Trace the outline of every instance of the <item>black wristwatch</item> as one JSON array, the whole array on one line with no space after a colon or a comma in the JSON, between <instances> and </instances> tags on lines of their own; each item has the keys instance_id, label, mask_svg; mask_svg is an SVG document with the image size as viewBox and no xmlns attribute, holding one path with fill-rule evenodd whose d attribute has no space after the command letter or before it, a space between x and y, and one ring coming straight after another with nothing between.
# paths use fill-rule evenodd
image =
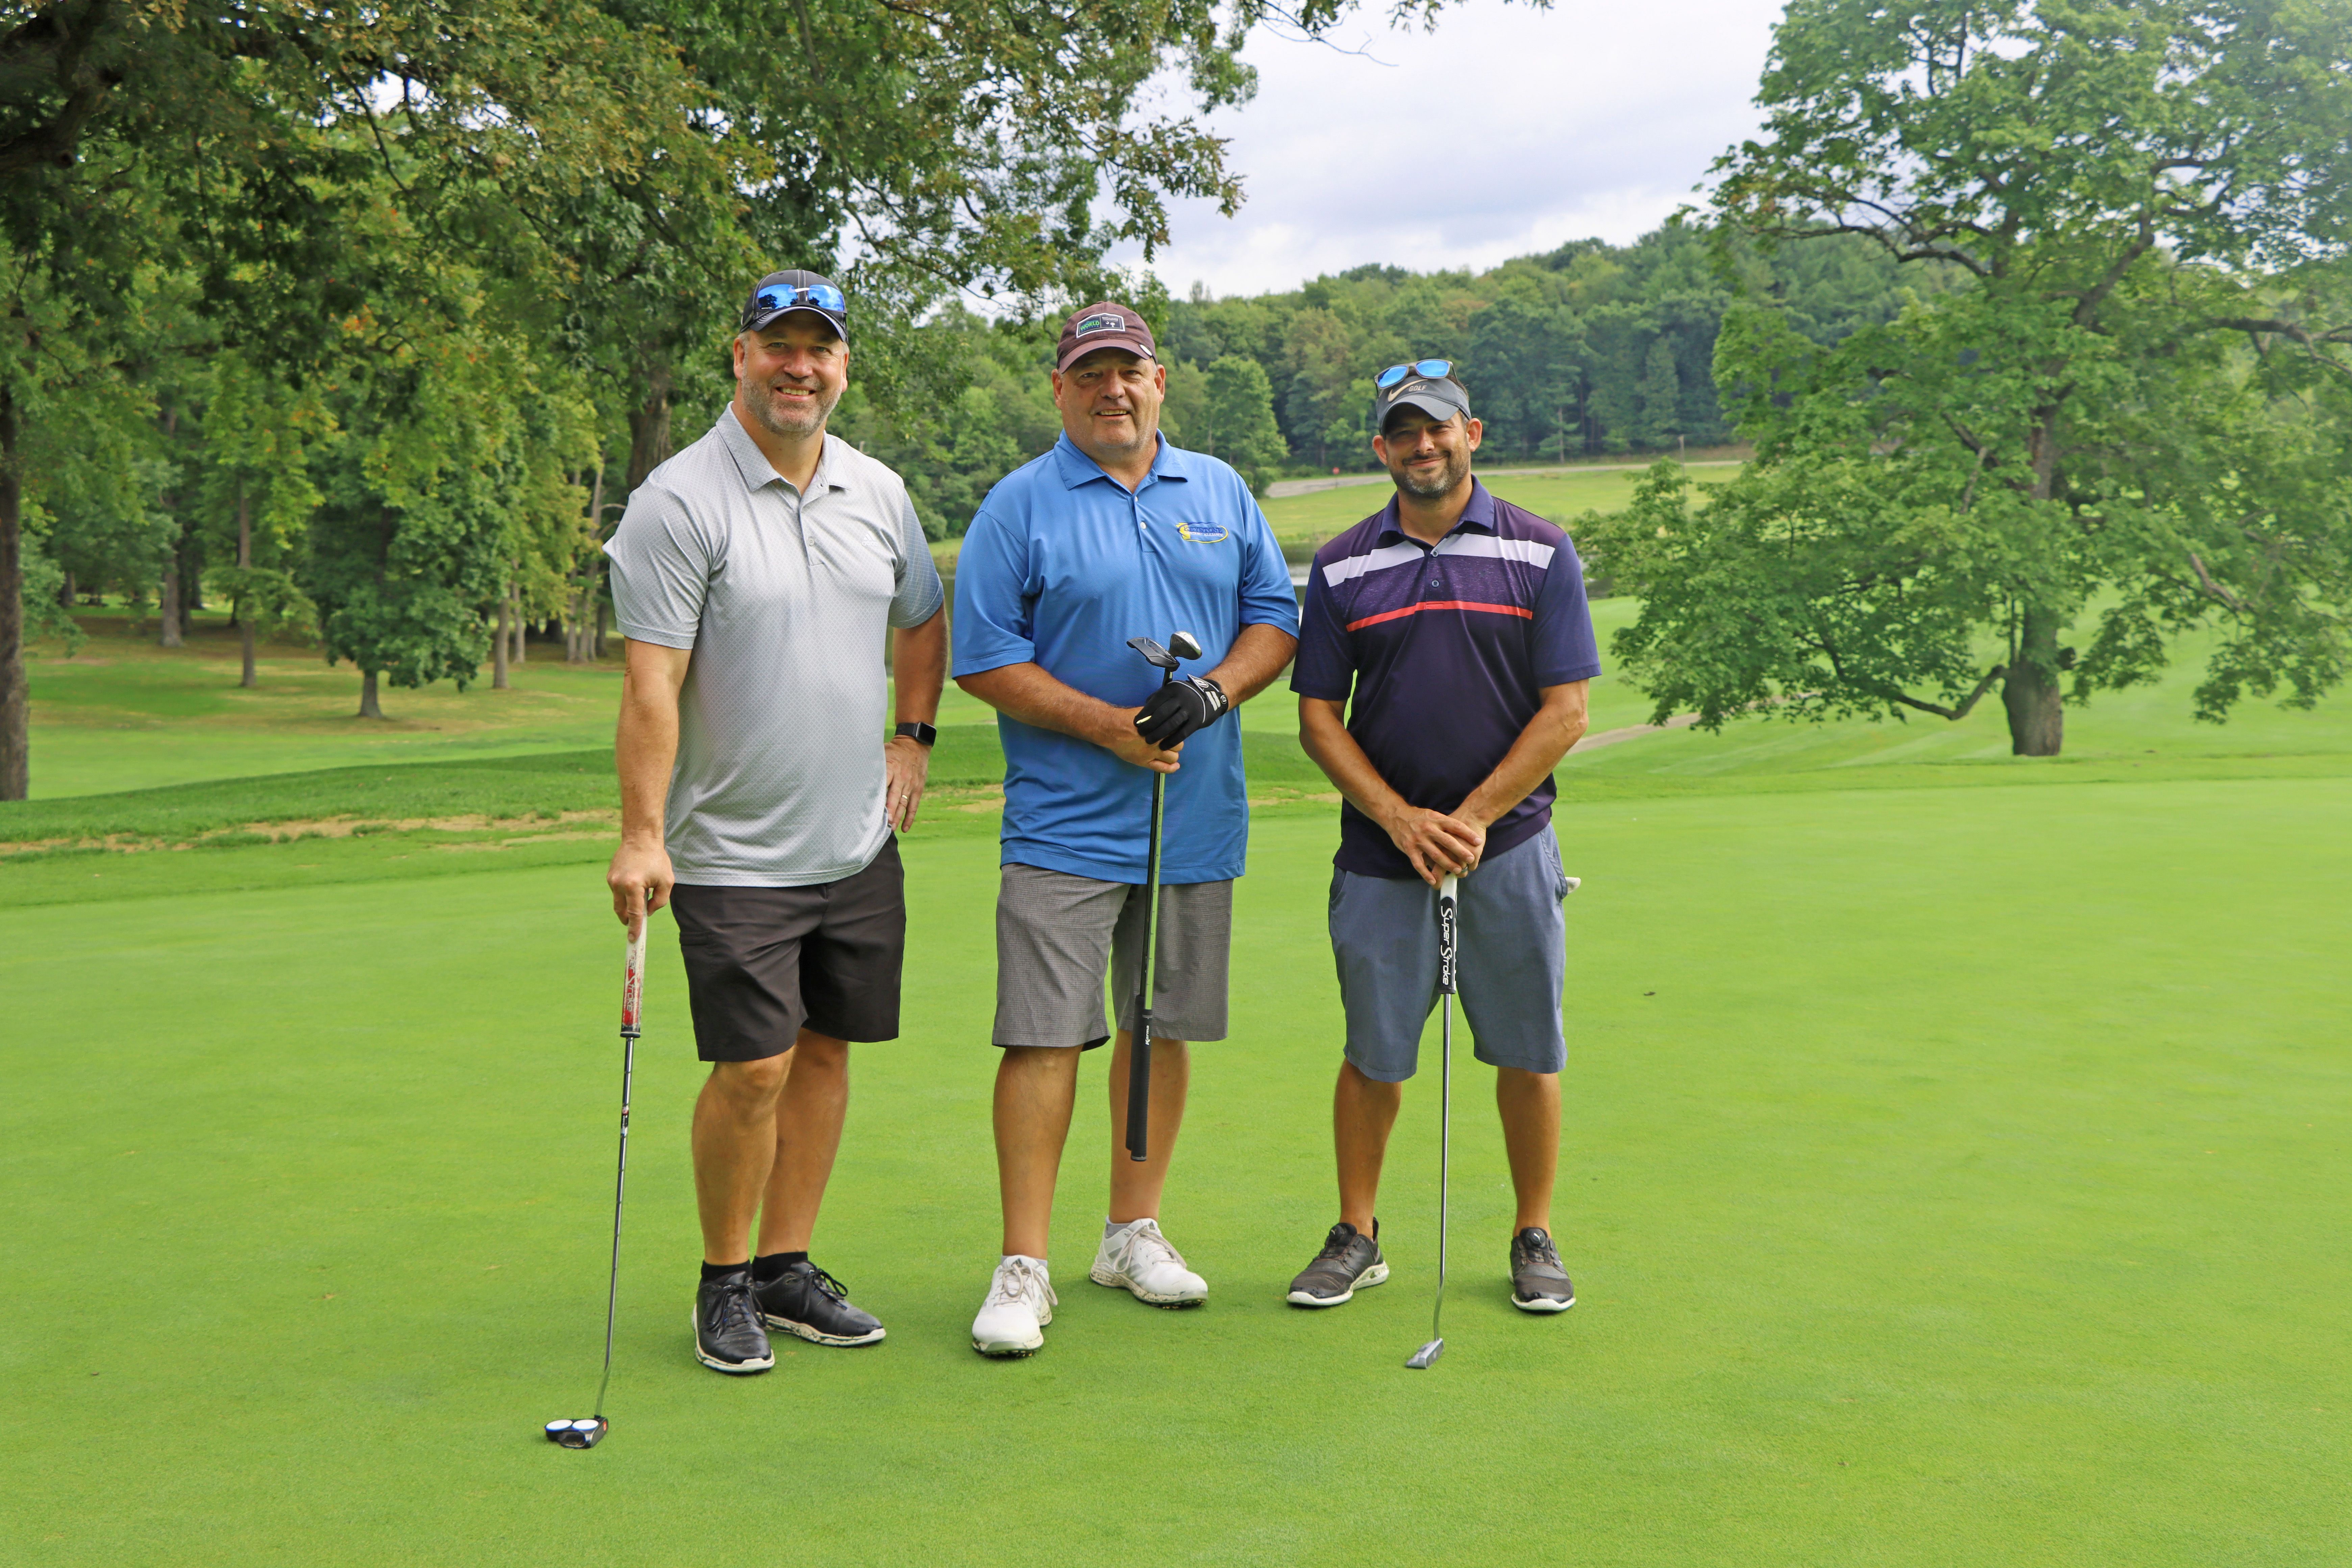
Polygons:
<instances>
[{"instance_id":1,"label":"black wristwatch","mask_svg":"<svg viewBox=\"0 0 2352 1568\"><path fill-rule=\"evenodd\" d=\"M897 724L893 737L909 737L927 748L936 745L938 730L931 724L919 721L903 721Z\"/></svg>"}]
</instances>

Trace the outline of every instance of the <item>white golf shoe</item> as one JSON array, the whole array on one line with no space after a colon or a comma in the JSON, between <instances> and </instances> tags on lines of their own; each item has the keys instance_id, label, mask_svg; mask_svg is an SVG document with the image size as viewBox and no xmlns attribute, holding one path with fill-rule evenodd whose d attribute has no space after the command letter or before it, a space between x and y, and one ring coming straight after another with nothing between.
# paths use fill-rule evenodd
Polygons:
<instances>
[{"instance_id":1,"label":"white golf shoe","mask_svg":"<svg viewBox=\"0 0 2352 1568\"><path fill-rule=\"evenodd\" d=\"M1161 1234L1155 1219L1144 1218L1118 1229L1103 1240L1088 1277L1098 1285L1124 1289L1146 1303L1171 1310L1202 1305L1207 1294L1206 1281L1185 1267L1184 1259Z\"/></svg>"},{"instance_id":2,"label":"white golf shoe","mask_svg":"<svg viewBox=\"0 0 2352 1568\"><path fill-rule=\"evenodd\" d=\"M972 1348L984 1355L1011 1358L1026 1357L1043 1347L1043 1327L1051 1322L1057 1300L1051 1287L1045 1261L1021 1256L1005 1256L997 1267L986 1299L972 1325Z\"/></svg>"}]
</instances>

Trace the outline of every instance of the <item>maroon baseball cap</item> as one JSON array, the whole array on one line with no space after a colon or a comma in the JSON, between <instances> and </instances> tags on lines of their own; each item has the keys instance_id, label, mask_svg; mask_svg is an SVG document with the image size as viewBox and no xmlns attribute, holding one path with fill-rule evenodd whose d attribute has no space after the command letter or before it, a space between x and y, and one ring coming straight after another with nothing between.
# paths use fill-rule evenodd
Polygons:
<instances>
[{"instance_id":1,"label":"maroon baseball cap","mask_svg":"<svg viewBox=\"0 0 2352 1568\"><path fill-rule=\"evenodd\" d=\"M1070 316L1062 329L1057 348L1056 371L1066 371L1078 359L1101 348L1117 348L1156 362L1156 345L1150 329L1139 315L1121 303L1104 301L1087 307Z\"/></svg>"}]
</instances>

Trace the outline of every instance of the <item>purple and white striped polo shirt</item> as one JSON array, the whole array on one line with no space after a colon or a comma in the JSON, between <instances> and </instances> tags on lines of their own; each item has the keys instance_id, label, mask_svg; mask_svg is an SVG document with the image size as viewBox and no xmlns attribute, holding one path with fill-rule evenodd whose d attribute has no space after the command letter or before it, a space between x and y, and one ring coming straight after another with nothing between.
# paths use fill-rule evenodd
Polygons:
<instances>
[{"instance_id":1,"label":"purple and white striped polo shirt","mask_svg":"<svg viewBox=\"0 0 2352 1568\"><path fill-rule=\"evenodd\" d=\"M1432 548L1402 531L1394 501L1318 550L1310 574L1291 689L1302 697L1349 702L1347 726L1383 779L1413 805L1451 812L1497 766L1540 707L1540 689L1591 679L1601 671L1580 562L1565 531L1538 516L1496 499L1474 479L1471 498L1455 527ZM1349 872L1391 879L1412 878L1412 866L1376 823L1348 804L1335 865ZM1556 786L1549 777L1488 830L1487 854L1499 854L1531 837L1548 825Z\"/></svg>"}]
</instances>

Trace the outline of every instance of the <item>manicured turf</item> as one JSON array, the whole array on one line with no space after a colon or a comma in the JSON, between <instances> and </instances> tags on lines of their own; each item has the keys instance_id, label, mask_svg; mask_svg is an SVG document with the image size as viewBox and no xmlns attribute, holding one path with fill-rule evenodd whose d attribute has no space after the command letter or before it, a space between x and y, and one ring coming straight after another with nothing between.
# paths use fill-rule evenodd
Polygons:
<instances>
[{"instance_id":1,"label":"manicured turf","mask_svg":"<svg viewBox=\"0 0 2352 1568\"><path fill-rule=\"evenodd\" d=\"M909 844L914 935L905 1041L859 1052L856 1104L817 1255L892 1327L873 1351L786 1352L770 1377L729 1383L690 1362L685 1319L696 1247L683 1129L696 1079L674 944L658 943L638 1092L613 1437L592 1455L553 1450L536 1428L593 1394L610 1189L617 942L587 842L572 865L276 889L0 912L0 980L16 1004L0 1185L7 1215L0 1558L11 1563L673 1563L782 1552L847 1564L1090 1563L1151 1550L1178 1562L1499 1562L1557 1554L1592 1563L2335 1563L2351 1518L2332 1476L2347 1440L2342 1144L2352 1090L2343 1044L2352 785L2319 778L1730 795L1600 800L1560 814L1574 872L1568 1128L1559 1223L1581 1304L1560 1320L1524 1319L1501 1299L1507 1194L1482 1068L1461 1074L1447 1357L1427 1374L1400 1365L1427 1331L1434 1080L1412 1087L1382 1208L1397 1279L1335 1313L1301 1314L1278 1300L1331 1217L1325 1117L1338 1020L1319 918L1331 828L1317 807L1265 813L1237 909L1235 1040L1204 1048L1167 1225L1213 1286L1204 1311L1161 1314L1085 1283L1107 1153L1100 1065L1090 1063L1054 1243L1064 1306L1040 1358L984 1363L963 1339L996 1246L987 1110L992 846L961 827ZM284 847L125 859L188 868L293 853Z\"/></svg>"},{"instance_id":2,"label":"manicured turf","mask_svg":"<svg viewBox=\"0 0 2352 1568\"><path fill-rule=\"evenodd\" d=\"M35 762L117 794L0 805L1 868L0 968L16 1043L0 1127L1 1563L674 1563L749 1553L864 1563L1573 1562L1614 1564L2335 1564L2352 1516L2335 1475L2352 1427L2342 1327L2352 907L2352 711L2248 708L2221 730L2186 720L2196 648L2157 687L2070 713L2066 758L2008 759L1993 707L1959 726L1780 725L1647 735L1570 758L1559 820L1571 873L1570 1068L1559 1226L1581 1303L1559 1321L1525 1319L1502 1299L1508 1194L1484 1071L1461 1061L1447 1356L1426 1374L1400 1364L1426 1334L1434 1188L1434 1076L1411 1089L1381 1212L1397 1279L1330 1314L1287 1310L1279 1293L1331 1220L1327 1104L1339 1028L1321 916L1333 826L1280 692L1243 710L1258 818L1237 910L1234 1041L1203 1048L1167 1226L1213 1288L1204 1311L1162 1314L1087 1284L1108 1142L1099 1060L1089 1064L1055 1235L1062 1310L1038 1359L990 1364L964 1339L997 1245L988 1108L995 744L977 706L952 693L923 827L907 842L914 937L903 1041L858 1052L855 1110L817 1252L892 1329L872 1351L785 1350L770 1377L725 1382L690 1361L686 1318L697 1245L683 1129L698 1079L671 928L661 926L640 1074L612 1438L592 1455L556 1451L537 1432L593 1394L610 1199L619 934L604 910L611 672L530 668L578 712L542 722L508 693L432 691L445 731L339 731L223 699L219 649L171 658L99 639L87 670L36 666L36 692L112 695L42 708ZM1593 689L1596 733L1645 718L1645 701L1613 674Z\"/></svg>"},{"instance_id":3,"label":"manicured turf","mask_svg":"<svg viewBox=\"0 0 2352 1568\"><path fill-rule=\"evenodd\" d=\"M257 689L240 689L236 636L216 615L202 617L182 649L157 648L152 624L141 628L112 614L83 617L90 639L70 658L58 643L37 644L26 655L32 703L32 794L42 798L362 763L489 758L610 745L618 686L618 658L592 667L566 667L559 650L537 644L507 690L492 690L488 668L467 693L445 680L415 691L384 687L382 721L356 719L360 678L348 663L330 668L315 648L275 645L262 649Z\"/></svg>"}]
</instances>

